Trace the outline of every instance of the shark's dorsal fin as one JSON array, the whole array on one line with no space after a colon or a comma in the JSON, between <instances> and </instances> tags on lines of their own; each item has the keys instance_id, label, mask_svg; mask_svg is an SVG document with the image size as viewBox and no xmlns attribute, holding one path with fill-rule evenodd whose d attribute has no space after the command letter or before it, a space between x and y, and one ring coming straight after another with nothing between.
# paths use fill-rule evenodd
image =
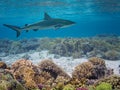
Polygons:
<instances>
[{"instance_id":1,"label":"shark's dorsal fin","mask_svg":"<svg viewBox=\"0 0 120 90\"><path fill-rule=\"evenodd\" d=\"M48 20L52 19L45 11L44 16L44 20Z\"/></svg>"}]
</instances>

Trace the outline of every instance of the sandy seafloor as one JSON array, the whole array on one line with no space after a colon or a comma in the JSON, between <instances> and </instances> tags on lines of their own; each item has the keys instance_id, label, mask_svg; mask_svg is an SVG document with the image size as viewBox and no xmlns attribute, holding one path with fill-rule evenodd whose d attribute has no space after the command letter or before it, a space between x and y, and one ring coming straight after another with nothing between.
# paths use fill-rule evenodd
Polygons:
<instances>
[{"instance_id":1,"label":"sandy seafloor","mask_svg":"<svg viewBox=\"0 0 120 90\"><path fill-rule=\"evenodd\" d=\"M42 60L49 59L53 60L53 62L57 64L59 66L64 70L71 76L72 72L74 69L74 67L83 62L85 62L89 59L87 58L81 58L75 59L71 57L62 57L58 55L52 54L48 54L50 53L46 50L47 51L35 52L33 51L25 53L20 54L10 55L4 57L0 57L2 60L2 61L6 62L9 66L10 65L16 61L17 60L23 59L24 56L27 56L29 59L30 60L34 63L32 64L36 64L36 65L42 61ZM108 68L114 69L114 74L120 75L120 69L119 64L120 66L120 60L111 61L109 60L105 60L105 61L107 68Z\"/></svg>"}]
</instances>

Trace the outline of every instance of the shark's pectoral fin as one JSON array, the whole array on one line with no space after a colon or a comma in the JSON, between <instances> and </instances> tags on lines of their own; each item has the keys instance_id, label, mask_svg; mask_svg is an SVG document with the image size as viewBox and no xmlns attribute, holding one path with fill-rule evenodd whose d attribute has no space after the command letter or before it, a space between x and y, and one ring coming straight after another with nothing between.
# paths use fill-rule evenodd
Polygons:
<instances>
[{"instance_id":1,"label":"shark's pectoral fin","mask_svg":"<svg viewBox=\"0 0 120 90\"><path fill-rule=\"evenodd\" d=\"M33 31L38 31L38 29L34 29Z\"/></svg>"},{"instance_id":2,"label":"shark's pectoral fin","mask_svg":"<svg viewBox=\"0 0 120 90\"><path fill-rule=\"evenodd\" d=\"M61 24L57 24L59 25L55 25L54 28L56 30L60 29L62 26Z\"/></svg>"}]
</instances>

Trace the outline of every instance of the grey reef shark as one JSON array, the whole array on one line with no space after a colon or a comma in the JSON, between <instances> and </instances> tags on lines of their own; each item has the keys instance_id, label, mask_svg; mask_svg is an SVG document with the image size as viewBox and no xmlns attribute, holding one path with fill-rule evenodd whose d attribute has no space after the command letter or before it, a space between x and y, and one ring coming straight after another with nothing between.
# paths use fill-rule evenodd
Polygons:
<instances>
[{"instance_id":1,"label":"grey reef shark","mask_svg":"<svg viewBox=\"0 0 120 90\"><path fill-rule=\"evenodd\" d=\"M75 24L75 22L68 20L56 18L54 18L50 17L45 11L44 16L44 20L33 24L27 25L29 24L25 24L25 26L21 28L17 26L5 24L2 24L5 26L12 29L13 31L14 29L17 33L17 37L19 37L21 33L22 30L26 30L27 33L29 30L39 31L38 30L50 29L53 28L54 30L58 30L58 29L70 26L74 24Z\"/></svg>"}]
</instances>

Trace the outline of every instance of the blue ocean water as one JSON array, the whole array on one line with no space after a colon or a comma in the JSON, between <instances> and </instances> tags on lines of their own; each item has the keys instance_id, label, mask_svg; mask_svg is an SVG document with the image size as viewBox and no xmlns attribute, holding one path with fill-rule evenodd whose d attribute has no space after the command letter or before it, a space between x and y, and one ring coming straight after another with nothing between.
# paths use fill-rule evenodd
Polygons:
<instances>
[{"instance_id":1,"label":"blue ocean water","mask_svg":"<svg viewBox=\"0 0 120 90\"><path fill-rule=\"evenodd\" d=\"M0 0L0 38L19 39L25 38L42 37L87 37L93 36L101 34L113 34L120 35L120 0ZM14 25L22 27L26 24L29 24L41 21L44 17L44 12L47 12L51 17L55 18L59 18L66 19L76 22L77 23L73 26L57 30L50 29L46 30L40 30L36 32L32 31L32 30L27 33L24 30L21 34L20 37L16 38L16 32L8 28L3 26L3 24L7 24Z\"/></svg>"}]
</instances>

